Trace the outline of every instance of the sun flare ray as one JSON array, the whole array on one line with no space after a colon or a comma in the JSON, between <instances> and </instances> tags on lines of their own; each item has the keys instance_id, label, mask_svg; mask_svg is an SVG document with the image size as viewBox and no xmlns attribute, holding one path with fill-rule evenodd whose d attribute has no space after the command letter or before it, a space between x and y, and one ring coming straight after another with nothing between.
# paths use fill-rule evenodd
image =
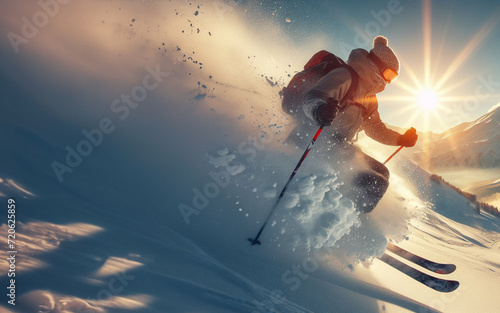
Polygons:
<instances>
[{"instance_id":1,"label":"sun flare ray","mask_svg":"<svg viewBox=\"0 0 500 313\"><path fill-rule=\"evenodd\" d=\"M495 11L493 15L474 36L465 46L459 54L453 61L436 85L437 90L438 89L449 80L452 76L467 60L472 54L476 50L489 34L493 30L500 20L500 8Z\"/></svg>"},{"instance_id":2,"label":"sun flare ray","mask_svg":"<svg viewBox=\"0 0 500 313\"><path fill-rule=\"evenodd\" d=\"M446 42L445 38L446 39L448 32L450 28L451 18L451 14L449 14L445 25L443 28L443 34L442 34L438 49L437 55L434 59L434 63L435 65L432 72L431 77L431 81L435 81L436 76L438 72L440 62L443 55L444 50Z\"/></svg>"},{"instance_id":3,"label":"sun flare ray","mask_svg":"<svg viewBox=\"0 0 500 313\"><path fill-rule=\"evenodd\" d=\"M418 93L418 91L413 87L407 84L400 80L398 80L394 82L395 86L396 86L416 96Z\"/></svg>"},{"instance_id":4,"label":"sun flare ray","mask_svg":"<svg viewBox=\"0 0 500 313\"><path fill-rule=\"evenodd\" d=\"M423 39L424 59L424 73L425 77L424 84L426 87L430 85L431 61L431 39L432 41L431 32L432 25L431 12L431 0L424 0L423 5L423 33L424 41Z\"/></svg>"},{"instance_id":5,"label":"sun flare ray","mask_svg":"<svg viewBox=\"0 0 500 313\"><path fill-rule=\"evenodd\" d=\"M449 93L463 86L477 78L477 75L471 74L471 75L455 83L444 88L440 89L440 93L444 95Z\"/></svg>"},{"instance_id":6,"label":"sun flare ray","mask_svg":"<svg viewBox=\"0 0 500 313\"><path fill-rule=\"evenodd\" d=\"M401 61L403 67L406 74L408 74L414 84L419 88L423 88L423 87L417 76L410 66L405 63L406 62ZM398 81L395 81L396 86L397 85L401 82ZM412 88L408 86L409 88L413 90Z\"/></svg>"}]
</instances>

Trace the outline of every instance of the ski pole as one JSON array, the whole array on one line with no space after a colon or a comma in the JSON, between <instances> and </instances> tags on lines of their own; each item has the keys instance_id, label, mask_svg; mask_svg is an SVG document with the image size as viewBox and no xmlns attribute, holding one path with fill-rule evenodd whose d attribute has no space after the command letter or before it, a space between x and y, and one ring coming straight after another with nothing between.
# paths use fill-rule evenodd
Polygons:
<instances>
[{"instance_id":1,"label":"ski pole","mask_svg":"<svg viewBox=\"0 0 500 313\"><path fill-rule=\"evenodd\" d=\"M385 162L382 164L384 165L389 162L392 158L404 148L404 146L400 146Z\"/></svg>"},{"instance_id":2,"label":"ski pole","mask_svg":"<svg viewBox=\"0 0 500 313\"><path fill-rule=\"evenodd\" d=\"M305 151L295 168L290 177L288 181L285 185L273 207L269 213L264 223L254 239L248 238L252 246L257 245L261 245L261 242L258 240L269 220L273 214L277 207L280 201L283 197L288 187L291 182L305 159L315 143L321 132L322 132L323 126L321 126L316 133L312 140L307 147Z\"/></svg>"}]
</instances>

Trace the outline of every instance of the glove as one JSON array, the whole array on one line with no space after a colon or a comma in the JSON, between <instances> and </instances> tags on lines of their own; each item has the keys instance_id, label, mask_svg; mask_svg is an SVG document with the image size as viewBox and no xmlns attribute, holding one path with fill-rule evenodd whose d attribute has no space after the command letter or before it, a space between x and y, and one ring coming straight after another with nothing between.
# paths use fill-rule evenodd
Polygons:
<instances>
[{"instance_id":1,"label":"glove","mask_svg":"<svg viewBox=\"0 0 500 313\"><path fill-rule=\"evenodd\" d=\"M407 147L413 147L417 141L418 137L418 135L416 133L416 129L412 127L408 130L402 135L398 138L397 145Z\"/></svg>"},{"instance_id":2,"label":"glove","mask_svg":"<svg viewBox=\"0 0 500 313\"><path fill-rule=\"evenodd\" d=\"M317 123L322 127L327 126L331 126L336 116L339 111L338 101L332 98L328 98L326 102L322 102L316 109L313 116Z\"/></svg>"}]
</instances>

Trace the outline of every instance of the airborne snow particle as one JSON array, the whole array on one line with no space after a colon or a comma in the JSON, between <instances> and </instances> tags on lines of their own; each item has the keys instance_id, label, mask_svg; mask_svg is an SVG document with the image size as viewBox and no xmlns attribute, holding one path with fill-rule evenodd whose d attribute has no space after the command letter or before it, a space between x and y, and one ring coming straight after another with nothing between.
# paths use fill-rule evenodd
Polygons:
<instances>
[{"instance_id":1,"label":"airborne snow particle","mask_svg":"<svg viewBox=\"0 0 500 313\"><path fill-rule=\"evenodd\" d=\"M209 156L209 163L215 167L216 168L229 166L227 165L236 158L236 156L232 154L227 154L229 155L224 155L217 157L215 157Z\"/></svg>"},{"instance_id":2,"label":"airborne snow particle","mask_svg":"<svg viewBox=\"0 0 500 313\"><path fill-rule=\"evenodd\" d=\"M229 154L229 149L227 148L223 148L225 149L222 149L218 151L217 152L218 155L220 156L224 156Z\"/></svg>"},{"instance_id":3,"label":"airborne snow particle","mask_svg":"<svg viewBox=\"0 0 500 313\"><path fill-rule=\"evenodd\" d=\"M231 176L235 176L245 171L246 169L247 168L243 165L239 164L240 165L230 165L226 166L226 170Z\"/></svg>"},{"instance_id":4,"label":"airborne snow particle","mask_svg":"<svg viewBox=\"0 0 500 313\"><path fill-rule=\"evenodd\" d=\"M276 196L276 191L277 193L276 189L272 188L272 189L270 188L266 190L265 190L263 194L263 197L269 199L275 198Z\"/></svg>"},{"instance_id":5,"label":"airborne snow particle","mask_svg":"<svg viewBox=\"0 0 500 313\"><path fill-rule=\"evenodd\" d=\"M200 101L205 99L207 95L206 93L204 94L200 94L194 97L195 100Z\"/></svg>"},{"instance_id":6,"label":"airborne snow particle","mask_svg":"<svg viewBox=\"0 0 500 313\"><path fill-rule=\"evenodd\" d=\"M268 83L271 87L273 87L277 85L277 83L276 83L271 80L266 76L265 78ZM272 80L272 77L271 78Z\"/></svg>"}]
</instances>

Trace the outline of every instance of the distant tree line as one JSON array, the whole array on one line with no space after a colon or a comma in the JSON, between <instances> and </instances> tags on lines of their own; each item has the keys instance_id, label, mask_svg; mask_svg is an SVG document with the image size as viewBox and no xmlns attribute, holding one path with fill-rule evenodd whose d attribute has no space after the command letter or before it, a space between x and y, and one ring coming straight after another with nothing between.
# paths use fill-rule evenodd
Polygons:
<instances>
[{"instance_id":1,"label":"distant tree line","mask_svg":"<svg viewBox=\"0 0 500 313\"><path fill-rule=\"evenodd\" d=\"M481 209L482 209L492 214L497 217L500 217L500 212L498 208L494 206L484 202L479 202L477 199L477 195L466 192L444 180L442 177L434 174L430 175L430 180L435 182L439 184L443 183L451 188L475 204L475 209L478 214L479 214Z\"/></svg>"}]
</instances>

